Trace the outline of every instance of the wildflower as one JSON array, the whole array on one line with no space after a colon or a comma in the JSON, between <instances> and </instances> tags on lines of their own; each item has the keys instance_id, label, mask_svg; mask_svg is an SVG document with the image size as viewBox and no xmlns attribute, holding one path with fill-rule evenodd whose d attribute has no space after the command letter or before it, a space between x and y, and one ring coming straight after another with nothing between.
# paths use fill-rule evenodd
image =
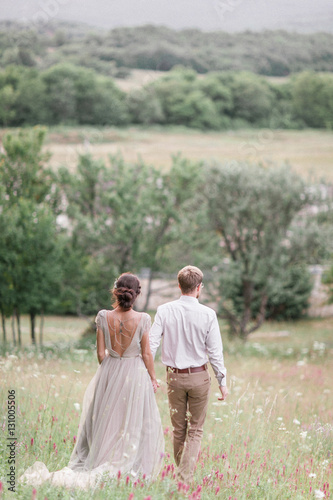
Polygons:
<instances>
[{"instance_id":1,"label":"wildflower","mask_svg":"<svg viewBox=\"0 0 333 500\"><path fill-rule=\"evenodd\" d=\"M80 411L80 404L78 403L74 403L74 407L76 411Z\"/></svg>"},{"instance_id":2,"label":"wildflower","mask_svg":"<svg viewBox=\"0 0 333 500\"><path fill-rule=\"evenodd\" d=\"M31 446L33 446L34 442L34 438L31 438Z\"/></svg>"},{"instance_id":3,"label":"wildflower","mask_svg":"<svg viewBox=\"0 0 333 500\"><path fill-rule=\"evenodd\" d=\"M315 490L315 498L317 499L321 499L325 497L324 491L323 493L321 490Z\"/></svg>"},{"instance_id":4,"label":"wildflower","mask_svg":"<svg viewBox=\"0 0 333 500\"><path fill-rule=\"evenodd\" d=\"M300 421L295 418L293 421L294 424L299 425L300 425Z\"/></svg>"},{"instance_id":5,"label":"wildflower","mask_svg":"<svg viewBox=\"0 0 333 500\"><path fill-rule=\"evenodd\" d=\"M314 473L310 473L309 476L309 478L316 478L316 474Z\"/></svg>"},{"instance_id":6,"label":"wildflower","mask_svg":"<svg viewBox=\"0 0 333 500\"><path fill-rule=\"evenodd\" d=\"M305 439L307 436L307 431L304 431L300 433L300 437L303 439Z\"/></svg>"},{"instance_id":7,"label":"wildflower","mask_svg":"<svg viewBox=\"0 0 333 500\"><path fill-rule=\"evenodd\" d=\"M33 489L32 494L32 498L31 496L32 500L36 500L37 494L37 490L35 489Z\"/></svg>"},{"instance_id":8,"label":"wildflower","mask_svg":"<svg viewBox=\"0 0 333 500\"><path fill-rule=\"evenodd\" d=\"M126 484L127 486L130 480L129 476L127 476L126 479Z\"/></svg>"},{"instance_id":9,"label":"wildflower","mask_svg":"<svg viewBox=\"0 0 333 500\"><path fill-rule=\"evenodd\" d=\"M131 492L129 495L128 500L132 500L134 497L134 493Z\"/></svg>"},{"instance_id":10,"label":"wildflower","mask_svg":"<svg viewBox=\"0 0 333 500\"><path fill-rule=\"evenodd\" d=\"M119 470L117 474L117 479L119 480L121 476L121 471Z\"/></svg>"}]
</instances>

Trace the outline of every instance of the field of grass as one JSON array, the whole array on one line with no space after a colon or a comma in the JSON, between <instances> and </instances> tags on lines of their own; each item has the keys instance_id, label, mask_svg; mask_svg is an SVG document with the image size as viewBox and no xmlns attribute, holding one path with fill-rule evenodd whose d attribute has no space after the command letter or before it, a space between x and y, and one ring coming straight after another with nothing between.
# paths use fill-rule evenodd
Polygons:
<instances>
[{"instance_id":1,"label":"field of grass","mask_svg":"<svg viewBox=\"0 0 333 500\"><path fill-rule=\"evenodd\" d=\"M145 127L113 128L81 127L56 127L50 129L45 148L52 153L51 164L54 168L64 165L75 169L78 154L89 152L95 157L107 161L110 154L122 153L126 161L133 162L140 158L150 164L166 169L171 165L171 156L180 152L184 156L194 160L215 160L221 162L244 161L271 163L279 164L288 162L294 170L305 177L317 180L323 178L331 182L333 181L333 131L313 130L293 131L289 130L247 129L234 131L214 132L205 132L179 127ZM0 132L0 139L7 130L3 129Z\"/></svg>"},{"instance_id":2,"label":"field of grass","mask_svg":"<svg viewBox=\"0 0 333 500\"><path fill-rule=\"evenodd\" d=\"M23 317L23 351L18 351L9 345L0 361L2 430L0 442L2 461L0 467L0 497L7 499L112 499L207 499L310 499L331 497L333 462L333 400L332 395L333 365L331 361L333 352L333 318L309 320L292 323L267 323L246 345L229 341L223 326L226 365L228 369L230 394L226 402L217 401L217 383L213 382L201 453L197 464L194 486L188 489L174 479L174 467L164 366L157 360L156 367L161 386L156 396L161 415L166 441L165 465L158 478L153 484L140 480L133 482L125 477L108 480L88 492L58 488L45 484L35 489L31 486L17 485L15 495L7 491L6 476L8 470L6 442L8 437L6 400L9 390L15 390L16 406L16 424L18 444L16 450L16 479L36 460L43 461L51 471L64 467L67 463L76 437L83 394L97 367L97 362L93 337L78 341L86 323L82 319L46 317L45 332L46 347L34 349L28 346L28 319ZM62 331L67 333L57 347Z\"/></svg>"},{"instance_id":3,"label":"field of grass","mask_svg":"<svg viewBox=\"0 0 333 500\"><path fill-rule=\"evenodd\" d=\"M168 168L171 163L171 156L180 152L184 156L197 161L201 160L225 162L240 161L263 162L267 164L274 163L280 164L288 162L296 172L306 177L318 180L323 177L328 181L333 181L333 132L309 130L301 131L269 130L245 130L218 132L203 132L181 128L131 128L124 129L92 129L82 128L50 130L46 147L52 154L51 164L56 168L63 164L75 168L78 153L90 152L97 158L103 158L106 162L110 154L121 153L127 161L134 162L140 157L146 162L162 168Z\"/></svg>"}]
</instances>

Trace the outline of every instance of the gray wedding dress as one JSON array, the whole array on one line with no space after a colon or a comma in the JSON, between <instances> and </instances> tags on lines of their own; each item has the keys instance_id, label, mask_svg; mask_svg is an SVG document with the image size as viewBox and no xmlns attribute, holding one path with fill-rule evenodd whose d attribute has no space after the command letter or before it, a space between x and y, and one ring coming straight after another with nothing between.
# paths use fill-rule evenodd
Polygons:
<instances>
[{"instance_id":1,"label":"gray wedding dress","mask_svg":"<svg viewBox=\"0 0 333 500\"><path fill-rule=\"evenodd\" d=\"M115 476L120 472L135 477L145 475L148 479L156 477L161 468L164 454L164 440L160 417L151 381L142 358L140 341L144 332L149 331L151 320L148 314L142 313L139 321L119 322L107 310L101 310L96 317L96 325L103 331L107 353L85 393L77 441L67 467L51 474L43 462L37 462L24 473L19 480L29 484L38 485L47 480L57 485L86 488L94 486L103 475ZM127 347L120 356L112 347L111 340L116 341L122 333L122 328L127 334ZM114 318L110 325L110 317Z\"/></svg>"}]
</instances>

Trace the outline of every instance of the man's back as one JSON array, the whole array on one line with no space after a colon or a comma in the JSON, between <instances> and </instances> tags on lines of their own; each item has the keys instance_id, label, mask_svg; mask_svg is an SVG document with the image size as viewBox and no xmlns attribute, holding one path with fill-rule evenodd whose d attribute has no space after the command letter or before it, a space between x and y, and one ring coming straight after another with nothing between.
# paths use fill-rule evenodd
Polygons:
<instances>
[{"instance_id":1,"label":"man's back","mask_svg":"<svg viewBox=\"0 0 333 500\"><path fill-rule=\"evenodd\" d=\"M154 356L159 343L160 335L157 334L157 338L155 342L154 332L161 332L163 336L162 353L162 362L169 366L173 366L178 369L194 366L201 366L207 362L207 352L206 343L208 334L215 322L216 316L213 310L199 303L197 298L182 295L178 300L167 303L159 307L156 316L154 325L150 336L151 342L151 348Z\"/></svg>"}]
</instances>

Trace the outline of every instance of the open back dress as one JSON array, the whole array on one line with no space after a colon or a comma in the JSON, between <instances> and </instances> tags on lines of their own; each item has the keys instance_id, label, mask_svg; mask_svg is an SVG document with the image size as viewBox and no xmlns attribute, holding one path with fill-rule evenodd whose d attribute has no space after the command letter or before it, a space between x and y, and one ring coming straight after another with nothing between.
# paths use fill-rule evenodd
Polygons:
<instances>
[{"instance_id":1,"label":"open back dress","mask_svg":"<svg viewBox=\"0 0 333 500\"><path fill-rule=\"evenodd\" d=\"M95 320L98 328L103 332L107 353L86 390L84 397L77 441L67 467L51 474L42 462L37 462L24 473L19 479L35 486L48 479L54 484L86 488L94 486L101 475L116 476L119 472L135 477L144 475L148 478L155 478L161 469L164 453L164 439L160 416L150 377L141 356L141 340L144 332L149 331L151 322L149 314L143 313L127 320L122 321L109 311L101 309Z\"/></svg>"}]
</instances>

